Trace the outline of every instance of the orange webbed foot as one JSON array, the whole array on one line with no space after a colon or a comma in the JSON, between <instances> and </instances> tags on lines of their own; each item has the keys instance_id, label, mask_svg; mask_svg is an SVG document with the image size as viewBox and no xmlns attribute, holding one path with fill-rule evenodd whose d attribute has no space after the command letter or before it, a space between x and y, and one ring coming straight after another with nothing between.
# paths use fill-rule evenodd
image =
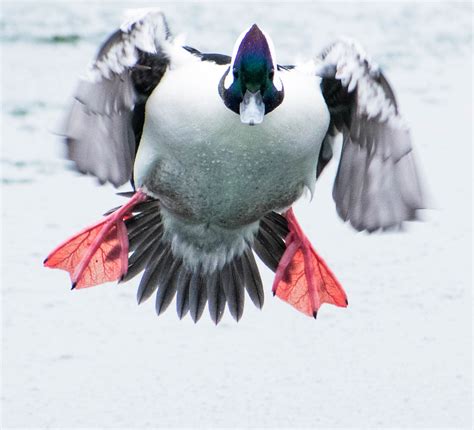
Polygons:
<instances>
[{"instance_id":1,"label":"orange webbed foot","mask_svg":"<svg viewBox=\"0 0 474 430\"><path fill-rule=\"evenodd\" d=\"M50 253L44 262L45 267L60 269L69 272L73 288L85 288L120 279L127 273L128 265L128 240L127 231L124 220L135 205L147 199L143 192L137 191L127 203L97 223L83 230L67 240Z\"/></svg>"},{"instance_id":2,"label":"orange webbed foot","mask_svg":"<svg viewBox=\"0 0 474 430\"><path fill-rule=\"evenodd\" d=\"M298 224L291 208L284 214L288 222L289 232L285 240L287 248L279 263L272 289L273 293L300 311L315 318L320 307L323 303L327 303L342 307L346 307L348 303L346 295L342 287L324 261L316 252Z\"/></svg>"}]
</instances>

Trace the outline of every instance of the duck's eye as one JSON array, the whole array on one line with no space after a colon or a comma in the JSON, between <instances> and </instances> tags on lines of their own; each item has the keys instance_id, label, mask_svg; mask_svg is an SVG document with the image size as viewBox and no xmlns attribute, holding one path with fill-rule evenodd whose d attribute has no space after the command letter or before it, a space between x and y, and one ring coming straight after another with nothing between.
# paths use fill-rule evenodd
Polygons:
<instances>
[{"instance_id":1,"label":"duck's eye","mask_svg":"<svg viewBox=\"0 0 474 430\"><path fill-rule=\"evenodd\" d=\"M233 69L233 75L234 79L238 79L239 75L239 73L237 69Z\"/></svg>"},{"instance_id":2,"label":"duck's eye","mask_svg":"<svg viewBox=\"0 0 474 430\"><path fill-rule=\"evenodd\" d=\"M274 70L272 69L269 73L269 79L272 80L273 80L274 76Z\"/></svg>"}]
</instances>

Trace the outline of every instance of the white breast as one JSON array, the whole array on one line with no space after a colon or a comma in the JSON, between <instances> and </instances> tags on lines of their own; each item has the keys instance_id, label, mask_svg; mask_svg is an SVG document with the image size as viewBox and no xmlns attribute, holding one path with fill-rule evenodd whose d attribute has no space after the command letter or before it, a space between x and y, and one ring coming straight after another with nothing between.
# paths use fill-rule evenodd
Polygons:
<instances>
[{"instance_id":1,"label":"white breast","mask_svg":"<svg viewBox=\"0 0 474 430\"><path fill-rule=\"evenodd\" d=\"M136 159L134 171L136 184L163 198L172 209L202 220L217 220L222 224L237 225L257 219L266 211L287 206L299 197L305 186L312 187L315 180L316 165L321 143L329 125L329 114L320 91L318 78L296 70L279 72L286 92L282 104L266 116L262 124L253 127L242 124L238 115L226 108L218 93L218 84L227 67L194 59L168 71L147 102L144 131Z\"/></svg>"}]
</instances>

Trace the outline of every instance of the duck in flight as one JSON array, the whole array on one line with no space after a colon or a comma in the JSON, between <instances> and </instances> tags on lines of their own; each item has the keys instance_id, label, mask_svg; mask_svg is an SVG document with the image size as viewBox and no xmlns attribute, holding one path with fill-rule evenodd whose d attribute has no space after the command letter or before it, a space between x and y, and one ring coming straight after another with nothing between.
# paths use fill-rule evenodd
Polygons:
<instances>
[{"instance_id":1,"label":"duck in flight","mask_svg":"<svg viewBox=\"0 0 474 430\"><path fill-rule=\"evenodd\" d=\"M213 322L220 322L226 307L237 321L242 317L246 292L256 307L263 307L264 292L254 253L275 273L272 292L305 314L315 317L322 303L345 307L348 301L341 285L311 245L295 218L292 206L307 188L313 195L315 182L333 156L333 141L342 133L343 144L333 191L337 214L357 230L371 232L397 227L417 217L417 210L423 208L423 198L408 129L402 119L393 91L378 66L371 61L356 41L340 39L323 50L313 61L302 66L279 65L271 38L255 24L243 32L236 43L231 56L205 53L179 43L179 38L174 38L163 13L155 8L135 11L123 25L105 41L85 76L80 80L64 129L68 157L79 171L118 187L130 181L134 191L122 194L130 200L54 249L44 262L45 266L69 271L74 289L79 289L113 281L124 282L143 272L138 289L138 303L156 294L156 312L161 314L175 298L180 319L189 312L194 321L198 321L207 303Z\"/></svg>"}]
</instances>

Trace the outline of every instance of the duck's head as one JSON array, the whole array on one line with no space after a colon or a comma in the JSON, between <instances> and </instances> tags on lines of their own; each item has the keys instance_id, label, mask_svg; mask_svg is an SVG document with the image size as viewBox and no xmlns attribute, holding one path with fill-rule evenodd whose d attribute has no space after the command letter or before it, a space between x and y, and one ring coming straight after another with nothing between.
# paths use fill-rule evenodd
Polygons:
<instances>
[{"instance_id":1,"label":"duck's head","mask_svg":"<svg viewBox=\"0 0 474 430\"><path fill-rule=\"evenodd\" d=\"M219 87L220 94L226 106L239 115L242 123L252 125L261 123L265 115L272 111L283 101L284 93L282 83L277 73L277 67L274 57L272 40L260 30L255 23L251 28L244 32L237 41L234 48L231 65L222 78Z\"/></svg>"}]
</instances>

